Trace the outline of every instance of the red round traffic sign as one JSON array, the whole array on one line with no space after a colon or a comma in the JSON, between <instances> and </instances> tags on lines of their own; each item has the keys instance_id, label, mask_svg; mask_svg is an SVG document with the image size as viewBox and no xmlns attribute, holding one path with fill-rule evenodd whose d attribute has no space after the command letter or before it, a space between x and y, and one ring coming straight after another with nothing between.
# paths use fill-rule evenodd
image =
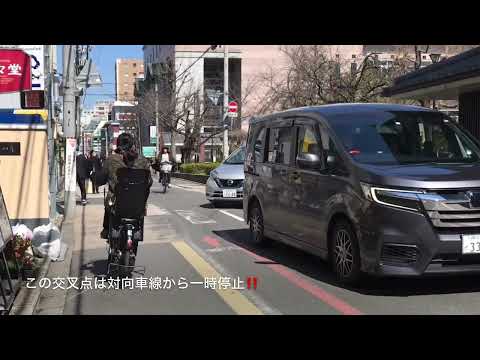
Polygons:
<instances>
[{"instance_id":1,"label":"red round traffic sign","mask_svg":"<svg viewBox=\"0 0 480 360\"><path fill-rule=\"evenodd\" d=\"M237 102L233 101L232 101L228 103L229 112L231 112L236 113L238 110L238 106Z\"/></svg>"}]
</instances>

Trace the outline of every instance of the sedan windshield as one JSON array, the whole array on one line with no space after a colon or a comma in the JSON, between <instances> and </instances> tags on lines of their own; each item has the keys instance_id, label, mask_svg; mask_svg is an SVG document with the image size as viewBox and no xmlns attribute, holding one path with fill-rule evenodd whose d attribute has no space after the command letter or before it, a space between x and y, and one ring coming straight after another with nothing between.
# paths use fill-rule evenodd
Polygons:
<instances>
[{"instance_id":1,"label":"sedan windshield","mask_svg":"<svg viewBox=\"0 0 480 360\"><path fill-rule=\"evenodd\" d=\"M232 153L229 158L226 159L224 163L226 164L235 165L243 165L245 160L245 149L243 146Z\"/></svg>"},{"instance_id":2,"label":"sedan windshield","mask_svg":"<svg viewBox=\"0 0 480 360\"><path fill-rule=\"evenodd\" d=\"M338 115L329 122L343 143L348 153L357 161L362 163L377 164L448 163L470 163L480 161L480 150L473 140L449 118L441 113L431 112L386 112L381 113L367 113L356 115L352 120L352 115Z\"/></svg>"}]
</instances>

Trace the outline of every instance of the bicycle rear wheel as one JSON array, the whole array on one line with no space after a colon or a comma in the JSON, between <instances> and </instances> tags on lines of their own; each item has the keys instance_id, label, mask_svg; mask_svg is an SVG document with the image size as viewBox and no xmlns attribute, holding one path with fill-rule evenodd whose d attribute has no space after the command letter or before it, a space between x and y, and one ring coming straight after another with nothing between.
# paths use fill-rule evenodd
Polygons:
<instances>
[{"instance_id":1,"label":"bicycle rear wheel","mask_svg":"<svg viewBox=\"0 0 480 360\"><path fill-rule=\"evenodd\" d=\"M127 277L131 275L132 271L130 257L130 251L126 250L122 253L122 255L120 259L120 269L121 274L123 277Z\"/></svg>"},{"instance_id":2,"label":"bicycle rear wheel","mask_svg":"<svg viewBox=\"0 0 480 360\"><path fill-rule=\"evenodd\" d=\"M167 180L167 176L168 175L164 174L162 180L163 189L163 193L166 193L168 184Z\"/></svg>"}]
</instances>

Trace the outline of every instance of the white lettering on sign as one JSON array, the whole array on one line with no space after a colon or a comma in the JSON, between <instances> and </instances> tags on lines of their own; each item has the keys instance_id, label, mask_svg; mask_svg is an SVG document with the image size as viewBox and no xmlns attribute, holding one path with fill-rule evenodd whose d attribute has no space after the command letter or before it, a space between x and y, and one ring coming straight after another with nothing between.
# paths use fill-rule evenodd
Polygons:
<instances>
[{"instance_id":1,"label":"white lettering on sign","mask_svg":"<svg viewBox=\"0 0 480 360\"><path fill-rule=\"evenodd\" d=\"M67 139L66 153L66 157L65 161L66 161L65 184L65 191L69 191L74 192L76 191L76 174L75 157L76 143L76 139Z\"/></svg>"},{"instance_id":2,"label":"white lettering on sign","mask_svg":"<svg viewBox=\"0 0 480 360\"><path fill-rule=\"evenodd\" d=\"M18 64L10 64L8 67L9 71L8 75L22 76L20 75L22 75L21 71L22 67Z\"/></svg>"}]
</instances>

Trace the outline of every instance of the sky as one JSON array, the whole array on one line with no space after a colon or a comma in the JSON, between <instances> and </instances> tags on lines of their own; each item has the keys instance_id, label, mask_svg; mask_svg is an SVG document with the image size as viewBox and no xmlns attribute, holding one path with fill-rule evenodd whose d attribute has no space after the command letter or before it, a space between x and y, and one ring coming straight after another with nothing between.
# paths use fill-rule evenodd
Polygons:
<instances>
[{"instance_id":1,"label":"sky","mask_svg":"<svg viewBox=\"0 0 480 360\"><path fill-rule=\"evenodd\" d=\"M91 87L87 89L87 94L84 105L84 109L92 109L96 101L103 100L115 100L115 62L117 58L134 58L143 59L142 45L94 45L90 54L93 62L101 75L103 83L103 87ZM57 62L58 72L62 74L62 56L63 46L57 46Z\"/></svg>"}]
</instances>

